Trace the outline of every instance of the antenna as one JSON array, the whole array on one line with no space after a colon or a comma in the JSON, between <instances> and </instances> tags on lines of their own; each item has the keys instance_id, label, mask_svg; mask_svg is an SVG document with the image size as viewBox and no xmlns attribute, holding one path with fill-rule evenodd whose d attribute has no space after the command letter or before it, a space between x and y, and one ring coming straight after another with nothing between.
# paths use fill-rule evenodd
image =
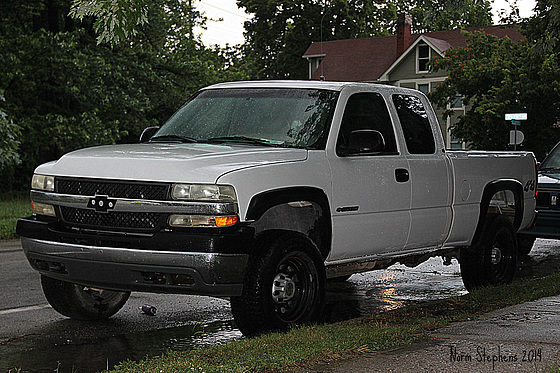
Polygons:
<instances>
[{"instance_id":1,"label":"antenna","mask_svg":"<svg viewBox=\"0 0 560 373\"><path fill-rule=\"evenodd\" d=\"M323 14L321 19L320 30L320 53L321 57L319 57L324 59L323 52L323 21L327 13L326 8L326 1L323 10ZM323 63L323 59L319 62L321 69L320 81L325 81L324 70Z\"/></svg>"}]
</instances>

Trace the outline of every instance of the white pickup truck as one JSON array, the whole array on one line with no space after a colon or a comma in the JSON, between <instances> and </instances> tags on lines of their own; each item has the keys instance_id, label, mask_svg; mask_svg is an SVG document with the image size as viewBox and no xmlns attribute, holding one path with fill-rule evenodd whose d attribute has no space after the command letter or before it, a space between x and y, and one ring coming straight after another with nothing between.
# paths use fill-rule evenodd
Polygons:
<instances>
[{"instance_id":1,"label":"white pickup truck","mask_svg":"<svg viewBox=\"0 0 560 373\"><path fill-rule=\"evenodd\" d=\"M436 116L426 97L418 91L376 84L331 82L273 81L223 83L202 89L184 104L162 127L146 129L139 144L95 147L72 152L36 169L32 182L33 215L19 220L17 230L30 265L41 273L44 295L56 311L74 319L108 318L121 308L132 291L195 294L229 298L236 323L244 334L251 335L320 320L327 279L344 279L354 273L384 268L398 262L413 266L436 255L448 262L457 257L466 289L511 282L517 263L516 232L531 225L535 211L536 163L532 152L446 151Z\"/></svg>"}]
</instances>

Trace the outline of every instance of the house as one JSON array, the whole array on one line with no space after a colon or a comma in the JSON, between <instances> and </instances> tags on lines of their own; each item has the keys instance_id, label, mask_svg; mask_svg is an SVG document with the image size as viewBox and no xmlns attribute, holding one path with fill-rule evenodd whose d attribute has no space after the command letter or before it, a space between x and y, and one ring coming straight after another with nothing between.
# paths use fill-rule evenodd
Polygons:
<instances>
[{"instance_id":1,"label":"house","mask_svg":"<svg viewBox=\"0 0 560 373\"><path fill-rule=\"evenodd\" d=\"M309 79L319 80L375 82L417 89L425 93L429 92L438 84L446 79L447 75L446 71L430 72L428 62L433 56L444 56L446 51L453 47L465 47L467 43L460 30L454 30L411 34L412 17L401 13L398 18L396 36L388 36L312 43L303 56L309 62ZM447 148L460 149L464 145L450 135L449 129L458 116L466 111L459 96L451 107L457 113L447 120L442 119L441 111L437 112ZM518 31L518 27L489 26L464 29L470 32L481 31L501 38L508 37L517 43L524 38Z\"/></svg>"}]
</instances>

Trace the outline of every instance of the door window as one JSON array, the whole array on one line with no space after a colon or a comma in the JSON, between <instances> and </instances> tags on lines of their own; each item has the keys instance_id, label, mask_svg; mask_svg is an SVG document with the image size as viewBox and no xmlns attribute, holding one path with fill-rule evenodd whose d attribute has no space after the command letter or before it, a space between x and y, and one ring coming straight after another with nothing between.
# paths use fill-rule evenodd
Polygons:
<instances>
[{"instance_id":1,"label":"door window","mask_svg":"<svg viewBox=\"0 0 560 373\"><path fill-rule=\"evenodd\" d=\"M339 151L348 145L348 140L352 131L361 130L375 130L380 132L383 136L385 143L384 151L380 153L384 155L393 154L398 154L393 125L390 115L383 97L377 93L356 93L349 98L345 110L337 142L337 154L342 153Z\"/></svg>"}]
</instances>

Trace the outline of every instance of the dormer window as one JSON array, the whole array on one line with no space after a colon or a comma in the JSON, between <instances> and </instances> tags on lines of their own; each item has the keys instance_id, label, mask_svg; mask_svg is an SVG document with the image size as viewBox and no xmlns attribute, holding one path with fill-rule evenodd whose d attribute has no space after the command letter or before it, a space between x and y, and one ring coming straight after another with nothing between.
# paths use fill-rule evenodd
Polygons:
<instances>
[{"instance_id":1,"label":"dormer window","mask_svg":"<svg viewBox=\"0 0 560 373\"><path fill-rule=\"evenodd\" d=\"M429 65L430 55L430 49L428 45L424 44L421 44L417 46L417 72L420 73L428 72L429 70L428 63Z\"/></svg>"}]
</instances>

